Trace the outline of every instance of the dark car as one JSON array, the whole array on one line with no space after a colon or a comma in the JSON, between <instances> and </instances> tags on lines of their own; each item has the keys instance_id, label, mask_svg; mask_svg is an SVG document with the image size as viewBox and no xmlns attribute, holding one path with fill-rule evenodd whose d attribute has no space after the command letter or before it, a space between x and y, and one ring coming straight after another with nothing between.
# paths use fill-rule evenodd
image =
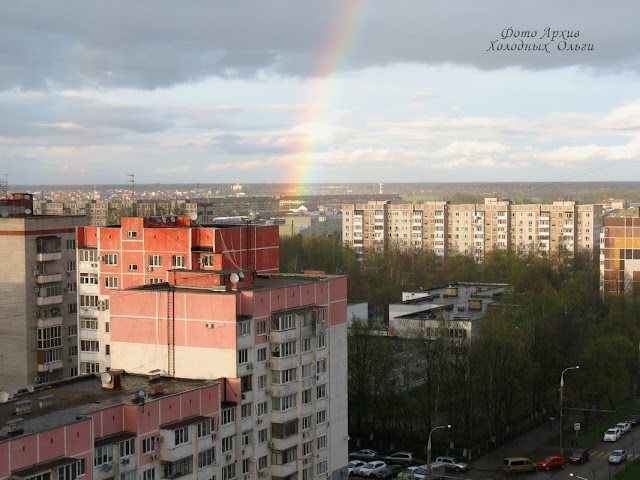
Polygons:
<instances>
[{"instance_id":1,"label":"dark car","mask_svg":"<svg viewBox=\"0 0 640 480\"><path fill-rule=\"evenodd\" d=\"M640 422L640 414L632 414L625 420L633 427L637 426Z\"/></svg>"},{"instance_id":2,"label":"dark car","mask_svg":"<svg viewBox=\"0 0 640 480\"><path fill-rule=\"evenodd\" d=\"M405 469L402 465L392 464L393 465L388 465L384 468L375 474L376 478L385 479L391 478L395 478L401 470Z\"/></svg>"},{"instance_id":3,"label":"dark car","mask_svg":"<svg viewBox=\"0 0 640 480\"><path fill-rule=\"evenodd\" d=\"M569 461L572 463L579 463L581 464L588 460L589 460L589 452L588 450L584 448L579 448L581 449L576 449L572 451L571 455L569 457Z\"/></svg>"}]
</instances>

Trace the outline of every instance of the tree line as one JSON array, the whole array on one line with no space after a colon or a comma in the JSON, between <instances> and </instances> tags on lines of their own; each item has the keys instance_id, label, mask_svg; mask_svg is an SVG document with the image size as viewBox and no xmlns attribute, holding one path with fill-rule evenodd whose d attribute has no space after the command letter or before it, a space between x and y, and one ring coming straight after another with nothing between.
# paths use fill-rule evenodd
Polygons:
<instances>
[{"instance_id":1,"label":"tree line","mask_svg":"<svg viewBox=\"0 0 640 480\"><path fill-rule=\"evenodd\" d=\"M347 274L349 302L369 301L371 317L367 323L355 323L349 333L349 431L351 436L423 443L431 428L442 423L453 424L452 438L457 445L469 446L481 440L503 437L518 425L548 417L558 417L560 373L567 367L580 364L580 369L565 373L564 407L583 410L583 428L587 429L597 410L613 409L624 395L638 395L640 324L640 301L634 297L601 295L599 288L599 268L592 255L542 257L534 255L517 255L503 251L491 252L481 264L464 255L453 255L443 260L430 252L412 252L393 247L384 252L370 252L358 261L357 254L337 240L295 237L281 240L281 271L321 270ZM513 289L501 299L502 307L490 310L478 326L473 341L463 341L442 335L431 340L418 331L413 339L400 339L378 335L386 328L388 304L401 301L401 291L446 284L453 282L492 282L509 284ZM446 321L442 320L441 329L447 329Z\"/></svg>"}]
</instances>

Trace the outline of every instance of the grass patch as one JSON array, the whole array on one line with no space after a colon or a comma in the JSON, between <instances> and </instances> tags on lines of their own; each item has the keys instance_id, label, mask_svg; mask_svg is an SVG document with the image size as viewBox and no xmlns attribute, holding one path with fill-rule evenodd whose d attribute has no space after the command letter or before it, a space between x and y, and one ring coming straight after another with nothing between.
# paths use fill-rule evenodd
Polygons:
<instances>
[{"instance_id":1,"label":"grass patch","mask_svg":"<svg viewBox=\"0 0 640 480\"><path fill-rule=\"evenodd\" d=\"M634 400L630 399L625 399L619 401L616 405L616 413L602 413L598 416L592 416L588 431L584 430L585 423L577 418L572 418L572 421L580 421L582 429L579 431L577 440L574 432L566 431L563 440L565 450L571 450L571 440L576 448L589 448L602 441L604 433L607 429L612 427L616 424L625 420L630 414L639 413L640 409ZM639 426L631 428L640 428Z\"/></svg>"}]
</instances>

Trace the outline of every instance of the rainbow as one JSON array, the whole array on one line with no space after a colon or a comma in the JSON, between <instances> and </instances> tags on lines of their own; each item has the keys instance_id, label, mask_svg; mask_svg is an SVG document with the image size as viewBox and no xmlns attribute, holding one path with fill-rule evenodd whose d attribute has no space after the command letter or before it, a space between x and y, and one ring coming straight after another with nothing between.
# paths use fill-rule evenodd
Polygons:
<instances>
[{"instance_id":1,"label":"rainbow","mask_svg":"<svg viewBox=\"0 0 640 480\"><path fill-rule=\"evenodd\" d=\"M337 91L337 83L335 77L343 68L354 48L361 29L364 22L366 7L370 1L364 0L346 0L341 2L336 21L333 25L322 52L318 66L315 71L313 77L319 80L311 82L314 86L308 102L310 106L305 113L296 128L301 131L302 140L297 144L292 156L295 164L290 166L291 172L287 177L300 194L304 185L317 179L317 169L313 159L320 140L330 133L330 128L328 116Z\"/></svg>"}]
</instances>

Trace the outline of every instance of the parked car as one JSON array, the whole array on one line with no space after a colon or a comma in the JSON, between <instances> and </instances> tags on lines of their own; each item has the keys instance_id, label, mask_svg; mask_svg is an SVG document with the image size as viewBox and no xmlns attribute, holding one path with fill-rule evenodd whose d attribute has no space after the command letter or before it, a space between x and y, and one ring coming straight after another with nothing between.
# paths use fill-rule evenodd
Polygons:
<instances>
[{"instance_id":1,"label":"parked car","mask_svg":"<svg viewBox=\"0 0 640 480\"><path fill-rule=\"evenodd\" d=\"M377 456L377 452L373 450L369 449L362 449L358 451L350 453L349 456L350 458L368 461L374 460Z\"/></svg>"},{"instance_id":2,"label":"parked car","mask_svg":"<svg viewBox=\"0 0 640 480\"><path fill-rule=\"evenodd\" d=\"M554 456L549 456L544 459L539 461L537 465L539 469L547 470L547 471L553 468L565 468L565 460L563 456L552 455Z\"/></svg>"},{"instance_id":3,"label":"parked car","mask_svg":"<svg viewBox=\"0 0 640 480\"><path fill-rule=\"evenodd\" d=\"M612 464L619 464L626 460L627 456L626 451L621 449L617 449L617 450L612 451L609 457L609 463Z\"/></svg>"},{"instance_id":4,"label":"parked car","mask_svg":"<svg viewBox=\"0 0 640 480\"><path fill-rule=\"evenodd\" d=\"M570 462L573 463L578 463L582 464L583 463L589 459L589 452L587 449L581 448L573 450L569 458Z\"/></svg>"},{"instance_id":5,"label":"parked car","mask_svg":"<svg viewBox=\"0 0 640 480\"><path fill-rule=\"evenodd\" d=\"M416 466L411 466L409 467L404 469L398 473L396 478L400 479L401 480L414 480L414 472L420 467Z\"/></svg>"},{"instance_id":6,"label":"parked car","mask_svg":"<svg viewBox=\"0 0 640 480\"><path fill-rule=\"evenodd\" d=\"M397 452L385 457L385 462L388 463L407 465L414 464L415 460L414 454L410 452Z\"/></svg>"},{"instance_id":7,"label":"parked car","mask_svg":"<svg viewBox=\"0 0 640 480\"><path fill-rule=\"evenodd\" d=\"M640 414L632 414L625 420L633 427L637 426L640 422Z\"/></svg>"},{"instance_id":8,"label":"parked car","mask_svg":"<svg viewBox=\"0 0 640 480\"><path fill-rule=\"evenodd\" d=\"M620 439L621 435L621 431L617 428L614 427L607 430L604 434L603 441L616 441Z\"/></svg>"},{"instance_id":9,"label":"parked car","mask_svg":"<svg viewBox=\"0 0 640 480\"><path fill-rule=\"evenodd\" d=\"M620 429L622 434L624 434L630 431L631 427L631 424L625 421L626 422L620 422L616 424L616 428Z\"/></svg>"},{"instance_id":10,"label":"parked car","mask_svg":"<svg viewBox=\"0 0 640 480\"><path fill-rule=\"evenodd\" d=\"M444 465L440 462L435 461L431 463L431 474L432 480L439 479L446 475L446 469ZM427 472L427 464L420 466L415 472L413 477L417 480L422 480L426 478Z\"/></svg>"},{"instance_id":11,"label":"parked car","mask_svg":"<svg viewBox=\"0 0 640 480\"><path fill-rule=\"evenodd\" d=\"M404 467L398 464L391 464L393 465L388 465L380 471L375 474L376 478L383 479L395 478L398 474Z\"/></svg>"},{"instance_id":12,"label":"parked car","mask_svg":"<svg viewBox=\"0 0 640 480\"><path fill-rule=\"evenodd\" d=\"M366 462L359 460L355 459L357 460L351 460L348 464L348 474L351 475L355 475L359 473L360 468L366 464Z\"/></svg>"},{"instance_id":13,"label":"parked car","mask_svg":"<svg viewBox=\"0 0 640 480\"><path fill-rule=\"evenodd\" d=\"M366 464L360 468L359 473L360 476L364 476L366 477L373 476L381 470L387 466L385 462L379 460L375 460Z\"/></svg>"},{"instance_id":14,"label":"parked car","mask_svg":"<svg viewBox=\"0 0 640 480\"><path fill-rule=\"evenodd\" d=\"M440 462L440 463L444 464L445 468L449 470L453 470L457 472L465 471L469 468L467 463L461 460L457 459L453 457L444 456L436 457L436 462Z\"/></svg>"},{"instance_id":15,"label":"parked car","mask_svg":"<svg viewBox=\"0 0 640 480\"><path fill-rule=\"evenodd\" d=\"M506 473L510 473L535 472L537 468L533 462L527 458L523 457L508 457L503 459L502 470Z\"/></svg>"}]
</instances>

